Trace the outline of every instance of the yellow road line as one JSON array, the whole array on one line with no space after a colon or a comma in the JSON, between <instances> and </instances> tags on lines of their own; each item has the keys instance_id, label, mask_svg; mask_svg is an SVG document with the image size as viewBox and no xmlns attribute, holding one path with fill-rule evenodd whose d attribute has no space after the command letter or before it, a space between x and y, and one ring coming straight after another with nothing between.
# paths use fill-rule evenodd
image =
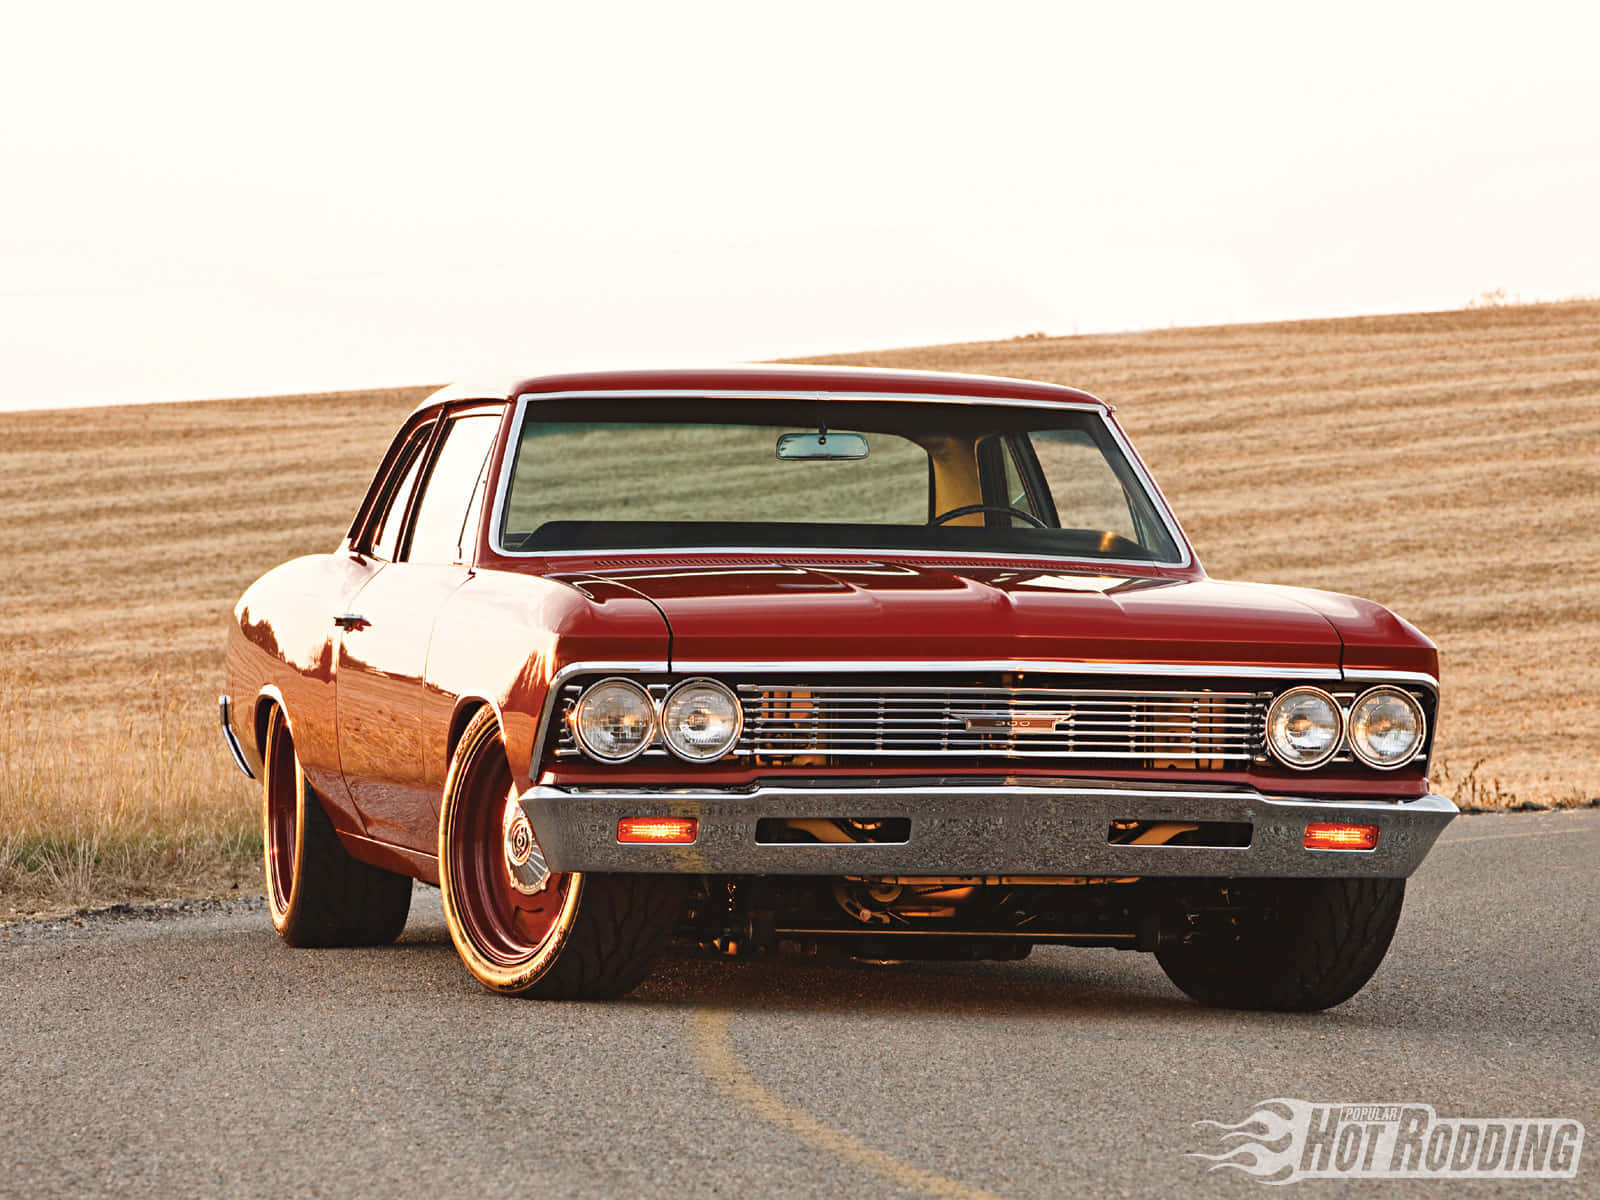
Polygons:
<instances>
[{"instance_id":1,"label":"yellow road line","mask_svg":"<svg viewBox=\"0 0 1600 1200\"><path fill-rule=\"evenodd\" d=\"M1591 828L1587 829L1555 829L1515 833L1493 834L1477 836L1467 835L1449 839L1440 838L1437 844L1446 845L1472 843L1490 840L1544 836L1573 836L1600 833L1600 828Z\"/></svg>"},{"instance_id":2,"label":"yellow road line","mask_svg":"<svg viewBox=\"0 0 1600 1200\"><path fill-rule=\"evenodd\" d=\"M999 1200L993 1193L971 1187L916 1166L864 1142L825 1123L765 1090L736 1055L730 1036L731 1014L724 1010L698 1010L688 1018L694 1055L701 1071L753 1114L792 1133L803 1141L845 1161L866 1168L892 1182L933 1196L955 1200Z\"/></svg>"}]
</instances>

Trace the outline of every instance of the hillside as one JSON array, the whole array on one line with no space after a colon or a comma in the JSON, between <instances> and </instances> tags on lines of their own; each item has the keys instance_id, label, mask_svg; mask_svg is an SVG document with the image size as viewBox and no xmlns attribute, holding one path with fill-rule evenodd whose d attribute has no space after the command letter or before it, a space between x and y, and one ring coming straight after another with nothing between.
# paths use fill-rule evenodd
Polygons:
<instances>
[{"instance_id":1,"label":"hillside","mask_svg":"<svg viewBox=\"0 0 1600 1200\"><path fill-rule=\"evenodd\" d=\"M1397 609L1440 643L1445 683L1435 785L1464 803L1571 802L1600 795L1600 692L1588 678L1600 623L1600 301L1424 314L926 347L814 360L982 372L1069 383L1112 400L1213 575L1317 586L1367 595ZM48 892L77 898L216 886L222 877L253 888L254 791L227 764L214 730L223 632L232 601L252 578L282 559L336 545L395 426L427 388L153 406L0 414L0 503L8 554L0 588L0 888L20 897Z\"/></svg>"}]
</instances>

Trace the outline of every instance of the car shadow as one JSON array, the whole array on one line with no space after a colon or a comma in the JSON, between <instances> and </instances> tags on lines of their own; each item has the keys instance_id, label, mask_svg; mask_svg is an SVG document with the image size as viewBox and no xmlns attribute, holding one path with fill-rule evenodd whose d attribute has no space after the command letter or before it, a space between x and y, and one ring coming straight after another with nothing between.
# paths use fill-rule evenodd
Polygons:
<instances>
[{"instance_id":1,"label":"car shadow","mask_svg":"<svg viewBox=\"0 0 1600 1200\"><path fill-rule=\"evenodd\" d=\"M1028 959L1006 962L877 962L780 952L729 959L674 945L642 983L625 997L604 1003L625 1006L719 1008L747 1011L809 1013L857 1011L909 1015L958 1012L1015 1016L1060 1014L1209 1013L1168 985L1153 959L1146 955L1107 950L1036 949ZM401 953L432 965L457 958L443 921L418 912L398 942L377 952ZM462 968L462 984L476 988Z\"/></svg>"},{"instance_id":2,"label":"car shadow","mask_svg":"<svg viewBox=\"0 0 1600 1200\"><path fill-rule=\"evenodd\" d=\"M1319 1013L1246 1012L1205 1007L1184 995L1167 980L1152 955L1130 951L1042 946L1020 961L874 963L846 958L776 952L726 959L675 945L644 981L627 996L601 1003L612 1006L727 1010L768 1014L957 1015L967 1018L1108 1017L1124 1021L1145 1015L1192 1029L1305 1028L1310 1023L1323 1032L1420 1032L1446 1024L1459 1035L1477 1024L1493 1025L1494 997L1485 995L1482 1011L1456 1003L1445 1005L1412 974L1409 988L1382 969L1371 985L1343 1004ZM472 993L480 990L458 963L435 898L419 898L412 920L391 952L405 952Z\"/></svg>"},{"instance_id":3,"label":"car shadow","mask_svg":"<svg viewBox=\"0 0 1600 1200\"><path fill-rule=\"evenodd\" d=\"M869 1013L911 1016L1003 1016L1009 1019L1032 1016L1206 1013L1170 986L1152 959L1141 962L1133 956L1104 950L1070 954L1039 950L1027 960L1008 962L921 962L879 963L774 953L745 959L709 958L684 951L673 951L623 1003L688 1006L772 1013Z\"/></svg>"}]
</instances>

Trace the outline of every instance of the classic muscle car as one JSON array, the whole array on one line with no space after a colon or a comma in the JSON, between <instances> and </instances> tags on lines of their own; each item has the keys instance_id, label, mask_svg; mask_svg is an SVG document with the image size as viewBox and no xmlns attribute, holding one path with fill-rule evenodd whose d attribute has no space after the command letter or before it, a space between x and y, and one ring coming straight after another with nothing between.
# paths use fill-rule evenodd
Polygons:
<instances>
[{"instance_id":1,"label":"classic muscle car","mask_svg":"<svg viewBox=\"0 0 1600 1200\"><path fill-rule=\"evenodd\" d=\"M1042 943L1150 950L1178 988L1209 1005L1309 1010L1340 1003L1366 983L1387 951L1410 875L1456 809L1429 789L1427 766L1438 701L1436 648L1379 604L1327 592L1211 580L1106 403L1069 387L988 377L828 367L781 366L562 374L438 392L401 426L340 546L272 569L243 594L229 633L222 731L239 767L262 783L267 887L273 924L296 947L389 942L404 926L414 879L439 886L450 934L468 970L489 989L544 997L615 996L639 983L670 939L728 956L796 947L870 959L1016 959Z\"/></svg>"}]
</instances>

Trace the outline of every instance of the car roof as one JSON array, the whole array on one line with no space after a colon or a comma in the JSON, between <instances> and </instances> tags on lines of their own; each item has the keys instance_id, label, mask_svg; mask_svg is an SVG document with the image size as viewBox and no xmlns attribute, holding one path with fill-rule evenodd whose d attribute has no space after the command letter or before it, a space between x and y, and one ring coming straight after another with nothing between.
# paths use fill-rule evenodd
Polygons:
<instances>
[{"instance_id":1,"label":"car roof","mask_svg":"<svg viewBox=\"0 0 1600 1200\"><path fill-rule=\"evenodd\" d=\"M864 367L802 364L735 364L723 366L561 370L529 377L511 376L453 384L430 395L417 407L417 412L451 401L483 399L509 400L525 395L582 392L717 392L750 393L753 398L767 392L802 393L820 400L856 398L863 395L936 395L1109 407L1089 393L1061 385L986 375Z\"/></svg>"}]
</instances>

